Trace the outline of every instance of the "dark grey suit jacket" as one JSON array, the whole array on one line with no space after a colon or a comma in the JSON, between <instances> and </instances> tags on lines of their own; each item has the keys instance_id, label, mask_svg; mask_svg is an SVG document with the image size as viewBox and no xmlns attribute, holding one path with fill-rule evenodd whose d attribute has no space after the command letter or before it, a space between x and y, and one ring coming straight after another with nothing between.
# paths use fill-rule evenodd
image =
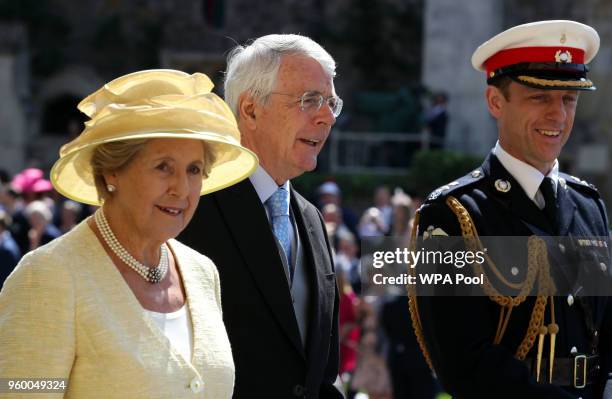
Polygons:
<instances>
[{"instance_id":1,"label":"dark grey suit jacket","mask_svg":"<svg viewBox=\"0 0 612 399\"><path fill-rule=\"evenodd\" d=\"M230 187L202 197L195 216L184 232L179 236L179 240L211 258L220 272L223 314L231 345L236 368L236 383L233 398L305 398L309 399L343 398L333 384L338 372L338 295L330 246L321 216L316 208L295 191L291 189L291 205L304 250L311 289L310 318L306 347L302 344L287 280L280 255L265 210L249 179Z\"/></svg>"}]
</instances>

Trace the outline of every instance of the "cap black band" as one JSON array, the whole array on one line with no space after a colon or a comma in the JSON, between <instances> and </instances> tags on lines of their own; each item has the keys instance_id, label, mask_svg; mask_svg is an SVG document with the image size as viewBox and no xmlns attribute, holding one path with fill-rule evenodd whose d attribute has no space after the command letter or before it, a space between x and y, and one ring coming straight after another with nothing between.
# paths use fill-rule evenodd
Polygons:
<instances>
[{"instance_id":1,"label":"cap black band","mask_svg":"<svg viewBox=\"0 0 612 399\"><path fill-rule=\"evenodd\" d=\"M589 70L587 65L583 64L558 63L554 62L550 63L539 63L529 62L527 63L522 63L506 66L498 69L493 72L493 77L503 75L525 73L531 75L535 72L540 72L558 74L574 74L579 78L586 77L586 74Z\"/></svg>"}]
</instances>

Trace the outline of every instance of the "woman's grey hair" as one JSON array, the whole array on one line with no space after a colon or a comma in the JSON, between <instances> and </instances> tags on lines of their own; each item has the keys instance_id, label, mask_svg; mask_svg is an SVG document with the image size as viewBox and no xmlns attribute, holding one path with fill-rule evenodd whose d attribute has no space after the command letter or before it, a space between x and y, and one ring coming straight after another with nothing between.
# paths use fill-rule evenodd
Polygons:
<instances>
[{"instance_id":1,"label":"woman's grey hair","mask_svg":"<svg viewBox=\"0 0 612 399\"><path fill-rule=\"evenodd\" d=\"M38 200L33 201L27 205L24 211L25 216L29 219L33 214L39 214L44 219L46 223L51 223L53 215L47 204L45 202Z\"/></svg>"},{"instance_id":2,"label":"woman's grey hair","mask_svg":"<svg viewBox=\"0 0 612 399\"><path fill-rule=\"evenodd\" d=\"M128 166L135 157L143 148L150 139L135 139L131 140L116 141L101 144L94 148L91 160L91 166L95 184L99 198L102 202L108 199L111 195L107 188L106 182L104 178L104 174L120 171ZM212 145L202 141L204 165L203 170L203 175L207 177L210 173L212 166L215 161L215 153Z\"/></svg>"},{"instance_id":3,"label":"woman's grey hair","mask_svg":"<svg viewBox=\"0 0 612 399\"><path fill-rule=\"evenodd\" d=\"M289 55L300 55L314 59L319 63L330 78L335 77L336 63L329 53L321 46L310 38L294 34L273 34L260 37L247 46L238 45L228 55L224 86L225 99L235 116L239 120L238 103L239 96L245 92L249 92L257 102L264 102L275 87L279 68L283 57Z\"/></svg>"}]
</instances>

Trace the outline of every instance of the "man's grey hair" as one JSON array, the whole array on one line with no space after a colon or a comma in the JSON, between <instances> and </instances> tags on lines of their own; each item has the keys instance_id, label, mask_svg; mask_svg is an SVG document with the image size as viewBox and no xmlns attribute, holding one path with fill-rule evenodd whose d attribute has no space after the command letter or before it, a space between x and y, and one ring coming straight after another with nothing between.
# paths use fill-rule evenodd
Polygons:
<instances>
[{"instance_id":1,"label":"man's grey hair","mask_svg":"<svg viewBox=\"0 0 612 399\"><path fill-rule=\"evenodd\" d=\"M247 46L238 45L228 55L224 86L225 99L235 116L239 119L238 104L239 95L248 91L253 97L255 101L264 102L274 89L280 64L284 56L293 55L300 55L314 59L319 63L330 78L335 77L336 63L329 53L321 46L310 38L294 34L273 34L260 37Z\"/></svg>"}]
</instances>

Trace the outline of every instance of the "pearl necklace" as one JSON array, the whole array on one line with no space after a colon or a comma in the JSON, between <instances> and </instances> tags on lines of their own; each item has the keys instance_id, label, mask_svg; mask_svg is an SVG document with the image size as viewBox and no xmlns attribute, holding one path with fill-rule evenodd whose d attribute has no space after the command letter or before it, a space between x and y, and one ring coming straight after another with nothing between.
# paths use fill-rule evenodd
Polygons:
<instances>
[{"instance_id":1,"label":"pearl necklace","mask_svg":"<svg viewBox=\"0 0 612 399\"><path fill-rule=\"evenodd\" d=\"M169 262L168 252L165 244L160 247L161 254L159 264L155 267L148 267L137 260L121 245L112 231L101 207L94 215L95 222L105 242L115 255L148 282L154 284L161 282L167 274Z\"/></svg>"}]
</instances>

